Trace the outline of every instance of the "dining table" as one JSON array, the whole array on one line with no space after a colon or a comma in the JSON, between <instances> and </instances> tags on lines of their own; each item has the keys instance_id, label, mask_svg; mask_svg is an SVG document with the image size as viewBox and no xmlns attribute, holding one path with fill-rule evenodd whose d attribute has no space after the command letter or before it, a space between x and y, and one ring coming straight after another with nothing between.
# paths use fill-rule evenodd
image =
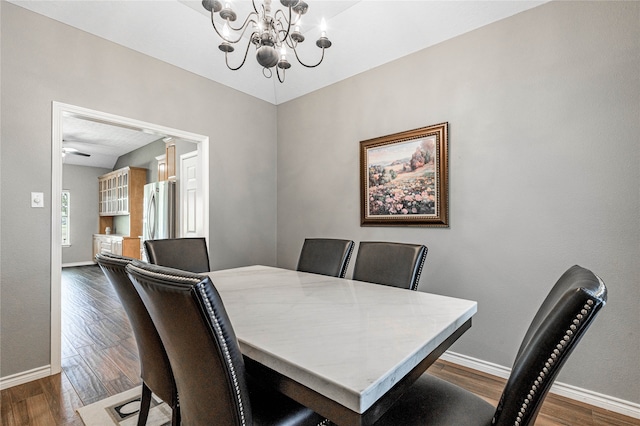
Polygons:
<instances>
[{"instance_id":1,"label":"dining table","mask_svg":"<svg viewBox=\"0 0 640 426\"><path fill-rule=\"evenodd\" d=\"M402 395L411 384L471 326L471 319L478 309L475 301L347 279L260 265L208 272L221 297L242 351L248 374L310 408L338 425L366 425L375 423Z\"/></svg>"}]
</instances>

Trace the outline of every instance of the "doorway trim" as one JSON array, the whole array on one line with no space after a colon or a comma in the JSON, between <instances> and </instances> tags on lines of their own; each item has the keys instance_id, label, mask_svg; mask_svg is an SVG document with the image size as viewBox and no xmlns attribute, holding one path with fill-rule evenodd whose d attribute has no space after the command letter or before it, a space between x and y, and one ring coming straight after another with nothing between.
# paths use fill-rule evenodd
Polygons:
<instances>
[{"instance_id":1,"label":"doorway trim","mask_svg":"<svg viewBox=\"0 0 640 426\"><path fill-rule=\"evenodd\" d=\"M61 223L61 198L55 194L60 194L62 190L62 125L64 117L75 117L150 133L186 140L197 143L198 156L200 160L200 180L201 184L204 220L204 237L209 243L209 137L193 133L125 117L54 101L52 101L52 153L51 206L52 210L51 219L51 298L50 375L61 372L61 280L62 258L61 235L59 224Z\"/></svg>"}]
</instances>

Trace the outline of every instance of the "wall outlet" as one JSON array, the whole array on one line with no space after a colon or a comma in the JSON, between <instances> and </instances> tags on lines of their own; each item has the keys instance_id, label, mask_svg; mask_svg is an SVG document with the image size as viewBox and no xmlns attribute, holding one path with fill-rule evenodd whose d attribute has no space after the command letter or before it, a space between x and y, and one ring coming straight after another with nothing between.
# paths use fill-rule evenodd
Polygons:
<instances>
[{"instance_id":1,"label":"wall outlet","mask_svg":"<svg viewBox=\"0 0 640 426\"><path fill-rule=\"evenodd\" d=\"M34 208L43 208L44 206L44 194L41 192L31 192L31 207Z\"/></svg>"}]
</instances>

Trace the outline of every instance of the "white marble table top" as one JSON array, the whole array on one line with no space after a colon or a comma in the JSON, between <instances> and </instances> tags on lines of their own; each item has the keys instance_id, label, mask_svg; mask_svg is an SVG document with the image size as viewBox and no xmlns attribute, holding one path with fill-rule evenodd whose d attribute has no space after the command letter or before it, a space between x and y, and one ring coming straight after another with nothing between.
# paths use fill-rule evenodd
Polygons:
<instances>
[{"instance_id":1,"label":"white marble table top","mask_svg":"<svg viewBox=\"0 0 640 426\"><path fill-rule=\"evenodd\" d=\"M308 387L358 413L363 413L399 380L476 313L477 302L356 281L263 266L251 266L208 273L222 298L243 352L248 357Z\"/></svg>"}]
</instances>

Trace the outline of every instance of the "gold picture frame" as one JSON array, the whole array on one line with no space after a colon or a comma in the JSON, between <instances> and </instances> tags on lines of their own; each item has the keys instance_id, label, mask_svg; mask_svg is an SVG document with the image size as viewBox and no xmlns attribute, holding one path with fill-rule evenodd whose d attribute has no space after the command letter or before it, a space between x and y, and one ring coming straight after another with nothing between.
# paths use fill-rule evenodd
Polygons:
<instances>
[{"instance_id":1,"label":"gold picture frame","mask_svg":"<svg viewBox=\"0 0 640 426\"><path fill-rule=\"evenodd\" d=\"M361 226L412 226L449 227L448 208L448 122L438 124L367 140L360 142L361 215Z\"/></svg>"}]
</instances>

